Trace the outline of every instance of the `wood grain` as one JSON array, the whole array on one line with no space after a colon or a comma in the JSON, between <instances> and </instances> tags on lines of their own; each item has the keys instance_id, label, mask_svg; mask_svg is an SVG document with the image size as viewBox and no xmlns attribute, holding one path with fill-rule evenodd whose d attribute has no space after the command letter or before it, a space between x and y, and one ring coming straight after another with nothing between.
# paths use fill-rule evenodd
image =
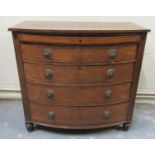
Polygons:
<instances>
[{"instance_id":1,"label":"wood grain","mask_svg":"<svg viewBox=\"0 0 155 155\"><path fill-rule=\"evenodd\" d=\"M117 65L97 66L65 66L38 64L28 63L24 63L24 68L26 79L30 81L42 82L51 83L79 83L77 84L84 83L112 83L124 81L130 81L132 80L133 70L134 64L132 63L121 64ZM51 79L47 79L45 76L45 72L47 69L51 71L53 74L52 78ZM112 79L107 78L107 72L109 69L113 69L114 71L114 75ZM128 71L128 74L126 74L126 71Z\"/></svg>"},{"instance_id":2,"label":"wood grain","mask_svg":"<svg viewBox=\"0 0 155 155\"><path fill-rule=\"evenodd\" d=\"M129 83L119 85L101 86L92 85L86 86L81 85L71 86L70 85L64 86L54 86L42 85L30 83L28 83L27 86L29 100L36 103L47 104L53 105L54 104L59 105L82 106L80 105L87 106L101 104L101 105L113 103L118 103L120 102L129 100L130 92L130 88L131 84ZM105 97L105 92L108 90L112 91L112 97L108 98ZM47 96L48 91L52 91L54 93L54 97L50 98Z\"/></svg>"},{"instance_id":3,"label":"wood grain","mask_svg":"<svg viewBox=\"0 0 155 155\"><path fill-rule=\"evenodd\" d=\"M22 95L23 107L24 111L25 121L26 122L31 120L30 116L30 112L28 99L26 85L24 70L23 62L22 61L21 62L22 58L21 52L20 45L18 38L18 34L14 32L12 33L14 45L16 58L17 66L19 77L21 91Z\"/></svg>"},{"instance_id":4,"label":"wood grain","mask_svg":"<svg viewBox=\"0 0 155 155\"><path fill-rule=\"evenodd\" d=\"M62 63L88 63L86 62L93 63L111 63L115 62L124 61L135 60L136 56L137 45L135 44L127 45L123 45L97 46L69 46L57 46L41 45L25 44L21 44L22 52L22 56L24 61L37 61L44 62L57 63L55 62ZM113 59L112 60L109 56L109 54L112 49L116 50L116 57ZM47 49L48 49L51 55L51 57L50 58L46 58L44 55L44 50Z\"/></svg>"},{"instance_id":5,"label":"wood grain","mask_svg":"<svg viewBox=\"0 0 155 155\"><path fill-rule=\"evenodd\" d=\"M93 35L94 34L99 35L115 33L122 33L120 34L126 33L130 34L131 33L140 33L150 31L150 30L137 25L133 23L125 22L66 22L44 21L25 21L11 28L8 29L11 31L13 31L27 33L32 33L51 34L56 34L70 35L89 34Z\"/></svg>"},{"instance_id":6,"label":"wood grain","mask_svg":"<svg viewBox=\"0 0 155 155\"><path fill-rule=\"evenodd\" d=\"M80 125L99 124L108 124L123 121L125 121L126 116L127 108L128 103L124 103L113 105L106 106L88 107L66 107L60 106L62 107L54 106L49 106L39 105L32 103L30 103L30 108L32 116L32 120L35 121L39 121L39 122L55 124L59 124L64 125L62 124L76 125ZM109 111L110 112L110 116L108 120L105 120L103 116L105 111ZM49 119L48 116L48 112L53 112L56 114L55 115L53 119Z\"/></svg>"},{"instance_id":7,"label":"wood grain","mask_svg":"<svg viewBox=\"0 0 155 155\"><path fill-rule=\"evenodd\" d=\"M21 88L22 92L23 106L25 115L25 119L27 130L32 129L34 123L46 126L69 129L86 129L106 127L123 124L124 127L128 128L131 122L133 113L135 99L144 50L145 42L147 33L149 30L131 23L96 23L86 22L82 23L70 22L53 22L26 21L8 30L12 30L16 56ZM52 55L51 59L46 60L43 54L44 48L49 49ZM114 48L117 52L117 56L113 60L109 59L109 51ZM112 92L112 96L109 98L105 97L105 92L110 91ZM52 98L47 97L47 92L53 93ZM110 75L114 75L110 78L107 77L107 70ZM109 116L106 120L105 115L109 114ZM50 71L52 76L49 76ZM46 78L48 74L49 79Z\"/></svg>"},{"instance_id":8,"label":"wood grain","mask_svg":"<svg viewBox=\"0 0 155 155\"><path fill-rule=\"evenodd\" d=\"M19 38L20 42L40 43L61 44L78 44L83 45L92 44L96 45L95 44L99 45L102 44L106 44L123 43L135 43L139 41L140 40L140 36L138 35L134 35L116 36L106 36L100 37L92 36L94 37L77 36L72 37L70 36L55 36L39 35L23 34L19 34Z\"/></svg>"}]
</instances>

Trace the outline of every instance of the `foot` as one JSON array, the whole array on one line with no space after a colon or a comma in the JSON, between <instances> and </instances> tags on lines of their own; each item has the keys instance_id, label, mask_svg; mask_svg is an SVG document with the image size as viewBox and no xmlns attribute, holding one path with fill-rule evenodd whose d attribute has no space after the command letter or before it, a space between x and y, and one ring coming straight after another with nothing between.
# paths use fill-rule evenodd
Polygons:
<instances>
[{"instance_id":1,"label":"foot","mask_svg":"<svg viewBox=\"0 0 155 155\"><path fill-rule=\"evenodd\" d=\"M130 125L130 123L123 123L123 130L127 131L129 129Z\"/></svg>"},{"instance_id":2,"label":"foot","mask_svg":"<svg viewBox=\"0 0 155 155\"><path fill-rule=\"evenodd\" d=\"M32 132L34 128L33 125L33 123L26 123L26 127L29 132Z\"/></svg>"}]
</instances>

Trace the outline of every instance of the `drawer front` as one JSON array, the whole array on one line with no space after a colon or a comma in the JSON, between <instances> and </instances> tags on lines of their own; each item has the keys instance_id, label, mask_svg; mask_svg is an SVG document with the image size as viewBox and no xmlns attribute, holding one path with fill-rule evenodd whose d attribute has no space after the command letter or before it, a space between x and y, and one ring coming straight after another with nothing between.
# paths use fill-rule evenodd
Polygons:
<instances>
[{"instance_id":1,"label":"drawer front","mask_svg":"<svg viewBox=\"0 0 155 155\"><path fill-rule=\"evenodd\" d=\"M37 103L37 102L45 104L50 103L48 104L67 105L92 105L101 104L101 105L110 103L126 101L129 99L130 91L130 83L123 84L119 85L101 86L89 85L91 86L78 86L80 85L72 86L49 86L36 84L28 83L27 86L28 96L29 100L34 102Z\"/></svg>"},{"instance_id":2,"label":"drawer front","mask_svg":"<svg viewBox=\"0 0 155 155\"><path fill-rule=\"evenodd\" d=\"M35 61L54 62L63 62L78 63L91 62L102 63L106 63L122 61L127 61L134 60L136 56L136 50L137 46L135 44L131 45L125 45L101 46L103 47L97 46L53 46L39 45L25 44L21 44L22 54L23 60L26 61Z\"/></svg>"},{"instance_id":3,"label":"drawer front","mask_svg":"<svg viewBox=\"0 0 155 155\"><path fill-rule=\"evenodd\" d=\"M109 82L110 83L117 82L128 81L132 80L132 77L134 64L132 63L116 65L102 66L73 66L49 65L37 64L25 63L24 66L26 79L28 80L40 82L55 83L79 83L77 84L84 83L105 83Z\"/></svg>"},{"instance_id":4,"label":"drawer front","mask_svg":"<svg viewBox=\"0 0 155 155\"><path fill-rule=\"evenodd\" d=\"M76 125L80 125L97 124L112 123L124 121L126 117L127 109L127 103L123 103L109 106L87 107L73 107L53 106L49 106L39 105L32 103L30 103L31 118L33 121L37 121L45 123L61 124Z\"/></svg>"},{"instance_id":5,"label":"drawer front","mask_svg":"<svg viewBox=\"0 0 155 155\"><path fill-rule=\"evenodd\" d=\"M104 37L93 36L89 37L85 36L57 36L39 35L35 35L23 34L19 34L18 37L20 41L21 42L25 42L40 43L44 43L61 44L78 44L82 45L91 44L97 44L97 45L101 44L105 44L122 43L134 43L138 42L141 38L140 39L140 35L127 35L115 36L117 35L111 36L102 36Z\"/></svg>"}]
</instances>

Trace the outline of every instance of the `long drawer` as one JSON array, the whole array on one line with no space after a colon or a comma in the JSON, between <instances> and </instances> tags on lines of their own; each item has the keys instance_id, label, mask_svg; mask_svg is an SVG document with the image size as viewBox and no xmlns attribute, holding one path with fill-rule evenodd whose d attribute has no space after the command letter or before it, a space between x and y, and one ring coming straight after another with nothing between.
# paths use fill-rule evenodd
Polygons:
<instances>
[{"instance_id":1,"label":"long drawer","mask_svg":"<svg viewBox=\"0 0 155 155\"><path fill-rule=\"evenodd\" d=\"M86 83L111 83L127 81L131 81L132 79L134 63L128 63L116 65L98 66L82 66L56 65L36 64L30 63L26 63L24 64L26 80L41 82L52 83L75 83L79 84Z\"/></svg>"},{"instance_id":2,"label":"long drawer","mask_svg":"<svg viewBox=\"0 0 155 155\"><path fill-rule=\"evenodd\" d=\"M95 85L83 86L78 85L74 86L66 85L68 86L53 86L43 85L37 84L27 83L28 97L30 101L32 101L36 103L40 103L54 105L75 105L73 106L82 105L102 105L112 103L117 103L121 102L126 101L129 99L130 93L130 88L131 84L129 83L118 85L102 86L104 85L99 86Z\"/></svg>"},{"instance_id":3,"label":"long drawer","mask_svg":"<svg viewBox=\"0 0 155 155\"><path fill-rule=\"evenodd\" d=\"M136 43L140 40L140 36L135 34L131 35L109 36L75 36L57 36L41 35L37 35L23 34L19 34L18 37L20 41L21 42L34 43L59 44L59 45L63 44L70 45L70 44L75 45L99 45L108 44L125 43Z\"/></svg>"},{"instance_id":4,"label":"long drawer","mask_svg":"<svg viewBox=\"0 0 155 155\"><path fill-rule=\"evenodd\" d=\"M123 61L127 61L134 60L136 56L136 51L137 47L136 44L121 45L99 46L76 46L70 45L66 46L62 45L57 46L51 45L52 46L47 45L43 45L25 44L21 44L22 54L23 60L26 61L34 61L53 62L60 62L79 63L89 62L103 63L107 63Z\"/></svg>"},{"instance_id":5,"label":"long drawer","mask_svg":"<svg viewBox=\"0 0 155 155\"><path fill-rule=\"evenodd\" d=\"M114 105L91 107L70 107L56 106L52 106L38 105L31 102L30 105L31 117L32 121L35 121L43 123L47 123L63 125L63 124L70 125L80 125L99 124L105 124L118 122L122 122L126 119L126 115L127 111L128 103L123 103Z\"/></svg>"}]
</instances>

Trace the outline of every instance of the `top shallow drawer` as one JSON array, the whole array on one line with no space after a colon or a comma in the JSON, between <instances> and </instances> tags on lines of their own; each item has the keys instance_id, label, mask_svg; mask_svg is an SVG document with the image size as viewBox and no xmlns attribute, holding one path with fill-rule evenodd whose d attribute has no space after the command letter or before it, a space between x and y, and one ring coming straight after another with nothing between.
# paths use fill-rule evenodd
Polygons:
<instances>
[{"instance_id":1,"label":"top shallow drawer","mask_svg":"<svg viewBox=\"0 0 155 155\"><path fill-rule=\"evenodd\" d=\"M138 42L140 40L140 36L139 35L135 35L119 36L103 36L99 37L93 36L94 37L82 36L54 36L38 35L20 34L18 36L20 41L23 42L43 43L63 44L104 44L121 43Z\"/></svg>"}]
</instances>

